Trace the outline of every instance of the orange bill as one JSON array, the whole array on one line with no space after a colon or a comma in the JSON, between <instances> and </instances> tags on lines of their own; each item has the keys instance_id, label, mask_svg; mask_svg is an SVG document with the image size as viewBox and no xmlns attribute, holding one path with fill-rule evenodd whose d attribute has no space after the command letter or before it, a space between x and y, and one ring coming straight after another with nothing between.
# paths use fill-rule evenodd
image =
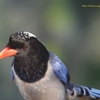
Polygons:
<instances>
[{"instance_id":1,"label":"orange bill","mask_svg":"<svg viewBox=\"0 0 100 100\"><path fill-rule=\"evenodd\" d=\"M5 58L7 57L16 55L16 54L18 51L14 49L8 48L10 47L5 47L0 53L0 59Z\"/></svg>"}]
</instances>

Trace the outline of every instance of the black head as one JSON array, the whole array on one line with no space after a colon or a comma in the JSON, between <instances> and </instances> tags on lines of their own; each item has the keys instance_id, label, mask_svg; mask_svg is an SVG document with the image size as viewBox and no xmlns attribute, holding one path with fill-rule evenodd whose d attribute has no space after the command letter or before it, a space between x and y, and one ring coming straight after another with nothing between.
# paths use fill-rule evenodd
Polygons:
<instances>
[{"instance_id":1,"label":"black head","mask_svg":"<svg viewBox=\"0 0 100 100\"><path fill-rule=\"evenodd\" d=\"M42 43L36 38L36 36L31 33L24 31L20 32L18 32L11 35L9 39L9 41L7 45L7 47L11 47L10 48L18 50L18 52L22 50L23 50L24 53L25 49L29 48L29 46L30 48L32 44L32 48L35 49L35 46L38 42L41 46L42 45L44 44L40 44ZM39 43L39 42L40 42L40 43Z\"/></svg>"},{"instance_id":2,"label":"black head","mask_svg":"<svg viewBox=\"0 0 100 100\"><path fill-rule=\"evenodd\" d=\"M9 41L7 45L5 50L3 50L0 54L0 56L4 54L5 55L0 58L2 58L10 56L14 56L14 68L16 73L20 78L21 79L24 81L29 82L34 82L42 78L45 74L47 68L47 64L49 57L49 53L48 51L42 43L38 40L36 36L31 33L24 31L19 32L15 33L10 36Z\"/></svg>"},{"instance_id":3,"label":"black head","mask_svg":"<svg viewBox=\"0 0 100 100\"><path fill-rule=\"evenodd\" d=\"M17 32L11 35L9 39L9 41L7 45L7 47L12 48L10 49L14 49L18 51L17 55L20 54L26 53L24 54L28 53L28 54L32 52L32 54L37 53L41 53L45 52L46 54L47 51L44 45L38 40L36 36L31 33L24 31L20 31L22 32Z\"/></svg>"}]
</instances>

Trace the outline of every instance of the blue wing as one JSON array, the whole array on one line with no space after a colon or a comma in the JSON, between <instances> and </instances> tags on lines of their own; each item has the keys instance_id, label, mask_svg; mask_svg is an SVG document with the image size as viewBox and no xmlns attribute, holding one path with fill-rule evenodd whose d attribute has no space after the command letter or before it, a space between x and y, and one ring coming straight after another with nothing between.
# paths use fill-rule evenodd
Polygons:
<instances>
[{"instance_id":1,"label":"blue wing","mask_svg":"<svg viewBox=\"0 0 100 100\"><path fill-rule=\"evenodd\" d=\"M13 70L14 64L14 59L11 65L11 76L14 82L15 82L15 78Z\"/></svg>"},{"instance_id":2,"label":"blue wing","mask_svg":"<svg viewBox=\"0 0 100 100\"><path fill-rule=\"evenodd\" d=\"M68 83L70 82L70 76L66 67L58 57L54 54L50 52L48 53L50 53L50 57L49 60L53 70L54 74L58 77L61 82L65 84L69 99L75 99L73 98L78 97L83 100L91 99L96 100L100 100L100 90L84 86L72 84Z\"/></svg>"},{"instance_id":3,"label":"blue wing","mask_svg":"<svg viewBox=\"0 0 100 100\"><path fill-rule=\"evenodd\" d=\"M11 76L14 82L15 79L14 74L12 68L11 69Z\"/></svg>"},{"instance_id":4,"label":"blue wing","mask_svg":"<svg viewBox=\"0 0 100 100\"><path fill-rule=\"evenodd\" d=\"M58 57L54 54L50 52L49 51L50 56L49 60L53 70L54 74L59 78L61 82L65 84L69 83L70 79L70 76L66 67Z\"/></svg>"},{"instance_id":5,"label":"blue wing","mask_svg":"<svg viewBox=\"0 0 100 100\"><path fill-rule=\"evenodd\" d=\"M88 99L100 100L100 90L97 89L84 86L72 84L68 84L66 84L70 86L68 86L67 87L67 91L69 98L73 98L77 97L84 98L87 100ZM69 89L68 90L69 87L71 88Z\"/></svg>"}]
</instances>

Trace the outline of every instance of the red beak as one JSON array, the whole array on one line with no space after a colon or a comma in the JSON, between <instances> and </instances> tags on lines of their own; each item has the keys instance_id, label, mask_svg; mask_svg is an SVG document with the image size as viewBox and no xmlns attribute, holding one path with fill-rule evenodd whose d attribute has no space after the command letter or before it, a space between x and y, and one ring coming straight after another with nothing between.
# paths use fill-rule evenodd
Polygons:
<instances>
[{"instance_id":1,"label":"red beak","mask_svg":"<svg viewBox=\"0 0 100 100\"><path fill-rule=\"evenodd\" d=\"M10 47L5 47L0 53L0 59L5 58L7 57L17 55L15 54L19 51L9 48Z\"/></svg>"}]
</instances>

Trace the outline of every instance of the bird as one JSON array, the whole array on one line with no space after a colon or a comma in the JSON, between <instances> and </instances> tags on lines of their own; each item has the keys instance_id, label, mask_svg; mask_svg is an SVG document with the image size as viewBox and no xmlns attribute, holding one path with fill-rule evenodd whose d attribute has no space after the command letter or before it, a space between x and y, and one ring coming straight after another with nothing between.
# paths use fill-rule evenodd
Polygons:
<instances>
[{"instance_id":1,"label":"bird","mask_svg":"<svg viewBox=\"0 0 100 100\"><path fill-rule=\"evenodd\" d=\"M25 100L71 100L77 98L81 99L82 100L86 100L91 99L96 100L100 100L100 90L98 89L93 88L76 84L74 84L70 83L70 76L69 72L67 68L57 55L56 55L48 50L47 49L43 43L33 34L29 32L25 31L21 31L11 34L11 35L7 44L4 48L0 53L0 59L1 59L9 57L14 57L14 58L11 65L11 75L14 82L18 87L19 90L21 94Z\"/></svg>"}]
</instances>

